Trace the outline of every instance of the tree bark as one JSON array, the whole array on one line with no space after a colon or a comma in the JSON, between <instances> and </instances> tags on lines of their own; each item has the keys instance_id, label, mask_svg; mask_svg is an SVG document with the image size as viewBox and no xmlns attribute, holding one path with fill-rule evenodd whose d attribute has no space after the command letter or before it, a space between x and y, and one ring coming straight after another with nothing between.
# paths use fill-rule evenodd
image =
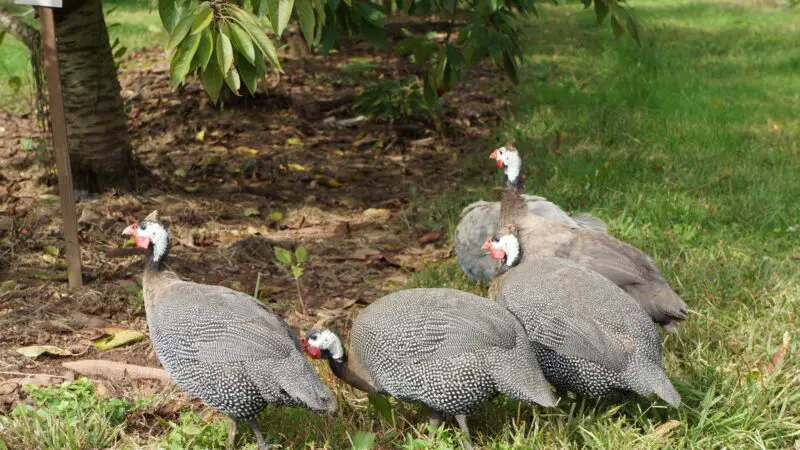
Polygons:
<instances>
[{"instance_id":1,"label":"tree bark","mask_svg":"<svg viewBox=\"0 0 800 450\"><path fill-rule=\"evenodd\" d=\"M9 34L17 39L30 49L38 48L40 45L39 34L38 30L22 22L15 16L4 11L0 10L0 30L8 31Z\"/></svg>"},{"instance_id":2,"label":"tree bark","mask_svg":"<svg viewBox=\"0 0 800 450\"><path fill-rule=\"evenodd\" d=\"M127 119L120 93L120 87L100 0L72 0L64 3L64 7L54 10L55 29L61 82L64 100L71 168L76 189L91 192L100 192L110 189L131 190L134 185L134 168L131 142L127 126Z\"/></svg>"}]
</instances>

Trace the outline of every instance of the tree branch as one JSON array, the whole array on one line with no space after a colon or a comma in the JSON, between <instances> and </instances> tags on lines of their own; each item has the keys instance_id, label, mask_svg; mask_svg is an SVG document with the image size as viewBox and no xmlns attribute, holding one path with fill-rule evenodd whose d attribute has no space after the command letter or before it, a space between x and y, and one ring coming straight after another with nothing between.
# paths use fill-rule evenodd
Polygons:
<instances>
[{"instance_id":1,"label":"tree branch","mask_svg":"<svg viewBox=\"0 0 800 450\"><path fill-rule=\"evenodd\" d=\"M17 39L31 50L38 49L40 46L40 38L39 31L33 27L22 22L19 18L4 11L0 10L0 30L6 30L9 34Z\"/></svg>"}]
</instances>

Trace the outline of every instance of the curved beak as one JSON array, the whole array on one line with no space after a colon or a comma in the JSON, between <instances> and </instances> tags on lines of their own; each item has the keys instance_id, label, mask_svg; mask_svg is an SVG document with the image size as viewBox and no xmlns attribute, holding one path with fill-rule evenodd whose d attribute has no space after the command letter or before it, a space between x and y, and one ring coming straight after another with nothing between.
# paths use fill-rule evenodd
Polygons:
<instances>
[{"instance_id":1,"label":"curved beak","mask_svg":"<svg viewBox=\"0 0 800 450\"><path fill-rule=\"evenodd\" d=\"M130 225L123 230L122 235L125 235L136 236L136 223Z\"/></svg>"},{"instance_id":2,"label":"curved beak","mask_svg":"<svg viewBox=\"0 0 800 450\"><path fill-rule=\"evenodd\" d=\"M491 247L491 237L487 237L486 241L483 244L481 248L484 252L486 252L490 251Z\"/></svg>"}]
</instances>

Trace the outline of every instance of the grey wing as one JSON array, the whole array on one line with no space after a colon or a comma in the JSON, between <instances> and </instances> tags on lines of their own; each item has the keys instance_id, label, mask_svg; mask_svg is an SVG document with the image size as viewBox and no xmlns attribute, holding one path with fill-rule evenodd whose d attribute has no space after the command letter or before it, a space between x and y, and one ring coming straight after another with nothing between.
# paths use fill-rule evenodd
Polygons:
<instances>
[{"instance_id":1,"label":"grey wing","mask_svg":"<svg viewBox=\"0 0 800 450\"><path fill-rule=\"evenodd\" d=\"M581 236L579 248L572 249L573 255L571 259L599 273L619 286L648 283L648 278L657 277L663 278L653 262L649 257L639 250L631 246L605 234L583 232Z\"/></svg>"},{"instance_id":2,"label":"grey wing","mask_svg":"<svg viewBox=\"0 0 800 450\"><path fill-rule=\"evenodd\" d=\"M522 329L514 326L515 319L512 315L489 300L479 297L469 295L475 298L445 298L431 303L425 324L424 332L417 337L417 343L421 348L419 360L436 359L445 359L469 353L481 352L492 348L501 349L513 349L517 344L517 331Z\"/></svg>"},{"instance_id":3,"label":"grey wing","mask_svg":"<svg viewBox=\"0 0 800 450\"><path fill-rule=\"evenodd\" d=\"M609 368L620 370L625 368L635 349L631 342L627 342L625 337L612 332L600 324L594 316L602 313L597 308L589 307L595 303L588 298L575 298L575 293L565 289L566 283L575 284L578 280L561 277L550 278L542 283L531 283L524 280L524 279L508 280L501 288L499 300L521 318L530 339L537 343L560 353L575 356L604 365ZM591 290L578 289L591 296Z\"/></svg>"},{"instance_id":4,"label":"grey wing","mask_svg":"<svg viewBox=\"0 0 800 450\"><path fill-rule=\"evenodd\" d=\"M455 240L455 249L459 263L467 277L475 281L488 281L494 277L500 263L492 258L481 249L483 243L487 237L496 233L499 226L499 216L500 206L498 202L491 203L483 201L478 201L463 209L461 219L456 229Z\"/></svg>"},{"instance_id":5,"label":"grey wing","mask_svg":"<svg viewBox=\"0 0 800 450\"><path fill-rule=\"evenodd\" d=\"M185 307L170 309L170 314L158 314L159 326L164 332L175 334L183 334L187 332L187 324L192 324L192 339L186 339L174 344L183 347L174 349L192 358L207 362L236 362L286 358L293 352L301 352L296 334L286 323L267 308L248 295L221 286L203 285L185 282L175 286L162 295L172 297L164 302L184 302Z\"/></svg>"},{"instance_id":6,"label":"grey wing","mask_svg":"<svg viewBox=\"0 0 800 450\"><path fill-rule=\"evenodd\" d=\"M575 214L571 217L580 227L590 231L593 231L607 234L607 226L603 220L599 218L589 214L585 213L579 213Z\"/></svg>"}]
</instances>

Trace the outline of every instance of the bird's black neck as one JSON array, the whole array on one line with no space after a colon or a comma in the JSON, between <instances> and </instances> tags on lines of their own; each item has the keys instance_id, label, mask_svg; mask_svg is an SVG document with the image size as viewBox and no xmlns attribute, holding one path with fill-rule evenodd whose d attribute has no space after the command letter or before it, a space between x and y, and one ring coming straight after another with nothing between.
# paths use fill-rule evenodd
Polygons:
<instances>
[{"instance_id":1,"label":"bird's black neck","mask_svg":"<svg viewBox=\"0 0 800 450\"><path fill-rule=\"evenodd\" d=\"M330 356L326 358L332 371L338 378L356 388L368 393L376 392L376 388L369 382L350 369L348 362L348 356L345 352L342 357L337 359Z\"/></svg>"},{"instance_id":2,"label":"bird's black neck","mask_svg":"<svg viewBox=\"0 0 800 450\"><path fill-rule=\"evenodd\" d=\"M149 273L159 272L163 270L165 262L168 257L169 249L169 243L160 258L156 259L154 255L154 249L152 245L147 249L147 253L145 265L145 272L151 272Z\"/></svg>"}]
</instances>

